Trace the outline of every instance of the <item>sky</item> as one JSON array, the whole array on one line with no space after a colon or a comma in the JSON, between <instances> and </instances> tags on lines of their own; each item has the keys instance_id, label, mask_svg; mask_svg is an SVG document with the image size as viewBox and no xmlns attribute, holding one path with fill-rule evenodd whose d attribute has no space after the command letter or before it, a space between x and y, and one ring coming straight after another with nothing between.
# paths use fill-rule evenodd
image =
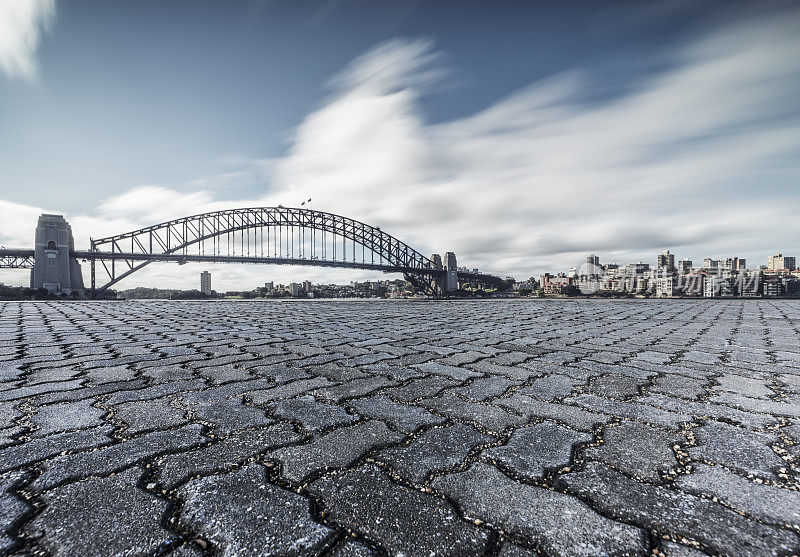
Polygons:
<instances>
[{"instance_id":1,"label":"sky","mask_svg":"<svg viewBox=\"0 0 800 557\"><path fill-rule=\"evenodd\" d=\"M1 0L0 5L0 246L31 247L37 216L43 212L65 214L81 250L89 240L209 210L274 205L296 206L312 197L313 208L340 214L380 227L425 254L455 251L461 265L519 279L578 266L587 254L597 252L602 263L652 262L665 249L691 259L745 257L752 268L774 253L800 255L800 3L676 0L647 2L571 1L538 2L333 0L302 2L283 0L201 1ZM341 282L392 277L358 270L231 265L153 264L117 285L120 289L141 286L198 288L200 270L210 269L216 290L250 289L267 281ZM0 282L27 285L28 272L2 270Z\"/></svg>"}]
</instances>

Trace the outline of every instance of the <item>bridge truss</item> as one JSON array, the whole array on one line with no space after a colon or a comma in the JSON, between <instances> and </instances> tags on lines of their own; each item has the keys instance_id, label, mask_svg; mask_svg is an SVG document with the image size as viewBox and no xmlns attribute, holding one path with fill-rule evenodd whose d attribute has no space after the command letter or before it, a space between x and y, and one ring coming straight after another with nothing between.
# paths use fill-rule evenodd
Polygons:
<instances>
[{"instance_id":1,"label":"bridge truss","mask_svg":"<svg viewBox=\"0 0 800 557\"><path fill-rule=\"evenodd\" d=\"M74 252L75 257L90 260L93 295L106 289L153 261L193 262L231 262L345 267L401 273L416 286L430 292L436 291L439 280L446 272L435 267L432 261L403 242L373 226L340 215L308 209L277 207L233 209L189 216L118 235L92 240L89 252ZM108 281L98 287L96 262L100 264Z\"/></svg>"},{"instance_id":2,"label":"bridge truss","mask_svg":"<svg viewBox=\"0 0 800 557\"><path fill-rule=\"evenodd\" d=\"M0 268L27 269L32 269L34 265L34 250L16 249L11 249L0 247Z\"/></svg>"}]
</instances>

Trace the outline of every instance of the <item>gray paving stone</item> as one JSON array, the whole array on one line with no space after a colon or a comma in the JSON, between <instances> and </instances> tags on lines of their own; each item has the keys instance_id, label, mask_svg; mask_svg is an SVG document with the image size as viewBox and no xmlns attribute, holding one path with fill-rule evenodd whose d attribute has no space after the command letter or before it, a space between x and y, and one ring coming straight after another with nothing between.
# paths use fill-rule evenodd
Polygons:
<instances>
[{"instance_id":1,"label":"gray paving stone","mask_svg":"<svg viewBox=\"0 0 800 557\"><path fill-rule=\"evenodd\" d=\"M33 509L19 496L12 491L21 485L27 474L19 471L0 474L0 552L9 552L16 542L12 532L12 528L16 523L21 522L25 515Z\"/></svg>"},{"instance_id":2,"label":"gray paving stone","mask_svg":"<svg viewBox=\"0 0 800 557\"><path fill-rule=\"evenodd\" d=\"M767 414L763 414L748 412L713 403L686 401L659 394L651 393L644 397L640 397L637 402L648 404L664 410L692 415L695 419L700 418L707 418L718 419L743 425L749 429L762 429L776 422L776 418Z\"/></svg>"},{"instance_id":3,"label":"gray paving stone","mask_svg":"<svg viewBox=\"0 0 800 557\"><path fill-rule=\"evenodd\" d=\"M127 426L124 434L131 435L145 431L173 428L185 424L187 420L185 410L175 407L170 399L154 399L121 404L113 407L114 419L123 421Z\"/></svg>"},{"instance_id":4,"label":"gray paving stone","mask_svg":"<svg viewBox=\"0 0 800 557\"><path fill-rule=\"evenodd\" d=\"M269 458L281 462L281 476L295 483L300 483L313 473L325 470L344 468L351 465L368 451L403 440L404 435L391 431L384 423L377 421L369 421L362 424L344 427L314 438L308 443L279 449L270 453Z\"/></svg>"},{"instance_id":5,"label":"gray paving stone","mask_svg":"<svg viewBox=\"0 0 800 557\"><path fill-rule=\"evenodd\" d=\"M411 367L418 369L424 373L448 377L456 381L465 381L471 378L480 377L481 373L476 372L466 368L459 367L452 365L443 364L438 362L427 362L422 364L417 364Z\"/></svg>"},{"instance_id":6,"label":"gray paving stone","mask_svg":"<svg viewBox=\"0 0 800 557\"><path fill-rule=\"evenodd\" d=\"M92 406L92 400L56 404L39 407L30 418L31 424L36 427L35 435L39 436L102 425L103 423L102 417L107 411Z\"/></svg>"},{"instance_id":7,"label":"gray paving stone","mask_svg":"<svg viewBox=\"0 0 800 557\"><path fill-rule=\"evenodd\" d=\"M394 470L396 474L414 482L423 483L430 474L460 465L470 452L483 445L496 442L496 438L485 434L470 426L458 423L448 427L430 429L404 445L383 450L375 457L376 461L386 464Z\"/></svg>"},{"instance_id":8,"label":"gray paving stone","mask_svg":"<svg viewBox=\"0 0 800 557\"><path fill-rule=\"evenodd\" d=\"M638 396L640 388L649 382L620 373L610 373L596 378L591 384L587 391L602 396L617 399L626 399Z\"/></svg>"},{"instance_id":9,"label":"gray paving stone","mask_svg":"<svg viewBox=\"0 0 800 557\"><path fill-rule=\"evenodd\" d=\"M2 402L0 405L0 428L8 428L13 426L15 419L23 415L23 412L17 409L17 403L13 402Z\"/></svg>"},{"instance_id":10,"label":"gray paving stone","mask_svg":"<svg viewBox=\"0 0 800 557\"><path fill-rule=\"evenodd\" d=\"M306 380L299 380L275 387L266 389L249 391L244 397L254 404L265 404L279 400L291 398L307 392L314 389L331 384L326 378L319 377Z\"/></svg>"},{"instance_id":11,"label":"gray paving stone","mask_svg":"<svg viewBox=\"0 0 800 557\"><path fill-rule=\"evenodd\" d=\"M501 547L498 553L497 552L498 557L535 557L541 554L532 549L528 549L519 545L509 542L504 542Z\"/></svg>"},{"instance_id":12,"label":"gray paving stone","mask_svg":"<svg viewBox=\"0 0 800 557\"><path fill-rule=\"evenodd\" d=\"M693 466L692 474L678 477L674 483L689 493L714 497L726 502L730 506L762 521L780 526L787 525L800 529L800 492L770 485L754 483L721 467L699 464Z\"/></svg>"},{"instance_id":13,"label":"gray paving stone","mask_svg":"<svg viewBox=\"0 0 800 557\"><path fill-rule=\"evenodd\" d=\"M240 431L213 444L188 451L165 455L157 459L155 481L161 485L169 488L196 475L203 475L227 470L272 449L299 441L303 437L284 424L277 424L268 428Z\"/></svg>"},{"instance_id":14,"label":"gray paving stone","mask_svg":"<svg viewBox=\"0 0 800 557\"><path fill-rule=\"evenodd\" d=\"M545 377L534 380L530 386L524 387L517 390L514 392L528 395L546 401L553 401L570 395L574 387L583 383L581 380L565 375L555 373Z\"/></svg>"},{"instance_id":15,"label":"gray paving stone","mask_svg":"<svg viewBox=\"0 0 800 557\"><path fill-rule=\"evenodd\" d=\"M800 539L793 533L747 519L715 502L665 488L637 482L603 464L590 462L586 464L585 470L564 475L560 480L569 492L578 495L605 514L611 514L620 519L660 533L697 541L708 551L723 554L756 555L775 555L788 554L798 550Z\"/></svg>"},{"instance_id":16,"label":"gray paving stone","mask_svg":"<svg viewBox=\"0 0 800 557\"><path fill-rule=\"evenodd\" d=\"M460 384L461 383L448 378L437 376L433 376L413 380L405 385L388 389L384 392L403 402L410 402L436 396L446 389Z\"/></svg>"},{"instance_id":17,"label":"gray paving stone","mask_svg":"<svg viewBox=\"0 0 800 557\"><path fill-rule=\"evenodd\" d=\"M380 469L371 465L366 465L339 475L326 475L309 485L309 491L321 499L326 509L326 515L338 526L354 531L386 550L392 555L458 555L462 556L483 555L488 544L488 533L472 524L460 519L452 507L441 498L404 487L392 482Z\"/></svg>"},{"instance_id":18,"label":"gray paving stone","mask_svg":"<svg viewBox=\"0 0 800 557\"><path fill-rule=\"evenodd\" d=\"M0 472L6 471L25 466L68 451L81 451L110 444L112 440L109 436L113 430L110 426L86 430L56 434L0 448Z\"/></svg>"},{"instance_id":19,"label":"gray paving stone","mask_svg":"<svg viewBox=\"0 0 800 557\"><path fill-rule=\"evenodd\" d=\"M702 460L711 463L721 464L746 474L751 474L764 479L777 479L774 472L776 468L787 465L769 446L776 441L776 437L771 435L751 432L746 431L724 423L716 422L710 422L694 430L698 445L687 449L688 454L694 459Z\"/></svg>"},{"instance_id":20,"label":"gray paving stone","mask_svg":"<svg viewBox=\"0 0 800 557\"><path fill-rule=\"evenodd\" d=\"M237 471L192 480L178 490L178 496L185 502L178 521L186 527L199 532L205 537L225 556L288 555L304 555L320 553L333 538L334 531L328 527L315 521L310 514L310 501L305 497L267 482L264 468L256 464L251 464Z\"/></svg>"},{"instance_id":21,"label":"gray paving stone","mask_svg":"<svg viewBox=\"0 0 800 557\"><path fill-rule=\"evenodd\" d=\"M439 398L421 400L419 404L440 414L450 417L474 423L492 432L501 432L513 426L518 426L525 423L525 418L512 414L501 408L493 405L469 402L453 395L446 394Z\"/></svg>"},{"instance_id":22,"label":"gray paving stone","mask_svg":"<svg viewBox=\"0 0 800 557\"><path fill-rule=\"evenodd\" d=\"M257 427L262 427L271 424L275 421L267 417L264 409L244 405L238 400L235 401L216 401L194 405L189 408L195 421L199 420L212 426L216 434L227 434L239 430Z\"/></svg>"},{"instance_id":23,"label":"gray paving stone","mask_svg":"<svg viewBox=\"0 0 800 557\"><path fill-rule=\"evenodd\" d=\"M305 432L314 433L356 423L359 417L349 413L342 407L332 404L320 402L313 397L308 395L292 399L283 400L269 405L269 409L276 418L299 423Z\"/></svg>"},{"instance_id":24,"label":"gray paving stone","mask_svg":"<svg viewBox=\"0 0 800 557\"><path fill-rule=\"evenodd\" d=\"M443 424L447 419L432 414L424 409L413 405L394 402L384 394L371 397L356 399L350 402L350 406L359 414L365 417L381 420L389 424L402 433L410 434L422 427Z\"/></svg>"},{"instance_id":25,"label":"gray paving stone","mask_svg":"<svg viewBox=\"0 0 800 557\"><path fill-rule=\"evenodd\" d=\"M729 405L747 411L791 418L800 418L800 405L769 400L759 399L728 392L723 392L709 398L708 400L716 403Z\"/></svg>"},{"instance_id":26,"label":"gray paving stone","mask_svg":"<svg viewBox=\"0 0 800 557\"><path fill-rule=\"evenodd\" d=\"M775 396L775 392L767 386L765 379L758 379L750 377L745 377L729 373L716 378L717 385L711 388L714 391L727 391L740 394L745 397L762 398L769 398Z\"/></svg>"},{"instance_id":27,"label":"gray paving stone","mask_svg":"<svg viewBox=\"0 0 800 557\"><path fill-rule=\"evenodd\" d=\"M5 390L0 390L0 402L5 401L15 401L26 398L49 393L79 389L85 380L81 379L75 379L67 381L59 381L47 383L40 383L35 385L16 387Z\"/></svg>"},{"instance_id":28,"label":"gray paving stone","mask_svg":"<svg viewBox=\"0 0 800 557\"><path fill-rule=\"evenodd\" d=\"M328 554L331 557L377 557L379 554L375 551L371 549L366 545L358 541L348 539L338 543Z\"/></svg>"},{"instance_id":29,"label":"gray paving stone","mask_svg":"<svg viewBox=\"0 0 800 557\"><path fill-rule=\"evenodd\" d=\"M515 482L488 464L478 463L465 472L437 478L432 484L435 489L454 499L468 517L482 520L495 525L502 525L502 529L517 538L542 549L548 555L646 555L648 546L646 534L641 530L603 517L578 500L558 492Z\"/></svg>"},{"instance_id":30,"label":"gray paving stone","mask_svg":"<svg viewBox=\"0 0 800 557\"><path fill-rule=\"evenodd\" d=\"M396 385L397 382L378 376L360 379L356 379L344 384L315 390L313 394L334 402L341 402L348 399L366 395L379 390Z\"/></svg>"},{"instance_id":31,"label":"gray paving stone","mask_svg":"<svg viewBox=\"0 0 800 557\"><path fill-rule=\"evenodd\" d=\"M653 385L647 390L650 392L656 392L691 400L695 400L700 396L705 394L706 381L673 373L667 373L654 379Z\"/></svg>"},{"instance_id":32,"label":"gray paving stone","mask_svg":"<svg viewBox=\"0 0 800 557\"><path fill-rule=\"evenodd\" d=\"M577 444L591 441L591 435L575 431L551 422L543 422L532 426L515 430L510 439L505 445L486 449L481 453L482 460L495 463L513 472L516 476L530 480L541 478L548 469L555 469L570 465L573 447Z\"/></svg>"},{"instance_id":33,"label":"gray paving stone","mask_svg":"<svg viewBox=\"0 0 800 557\"><path fill-rule=\"evenodd\" d=\"M691 415L668 411L635 402L627 402L615 401L588 394L583 394L567 398L563 402L580 406L584 408L631 419L670 429L676 429L683 423L691 421Z\"/></svg>"},{"instance_id":34,"label":"gray paving stone","mask_svg":"<svg viewBox=\"0 0 800 557\"><path fill-rule=\"evenodd\" d=\"M42 495L45 507L26 528L26 534L37 538L38 545L54 555L82 556L96 554L100 549L105 554L128 555L154 553L174 540L175 536L162 528L161 519L167 508L167 501L135 487L144 470L137 468L132 468L124 472L106 478L92 479L74 483L54 490ZM121 521L114 517L125 517Z\"/></svg>"},{"instance_id":35,"label":"gray paving stone","mask_svg":"<svg viewBox=\"0 0 800 557\"><path fill-rule=\"evenodd\" d=\"M495 401L493 403L513 410L524 415L528 420L537 418L551 420L563 423L572 428L582 431L591 432L595 425L606 423L611 420L612 416L586 410L567 404L558 404L541 401L525 395L513 394L515 395Z\"/></svg>"},{"instance_id":36,"label":"gray paving stone","mask_svg":"<svg viewBox=\"0 0 800 557\"><path fill-rule=\"evenodd\" d=\"M139 462L146 458L151 458L169 452L173 452L199 445L206 440L201 434L202 426L191 424L179 429L159 431L149 433L93 451L55 457L42 464L42 474L30 485L37 490L49 489L68 481L73 481L90 476L107 475Z\"/></svg>"},{"instance_id":37,"label":"gray paving stone","mask_svg":"<svg viewBox=\"0 0 800 557\"><path fill-rule=\"evenodd\" d=\"M679 465L673 450L675 444L685 443L686 439L678 434L635 422L625 421L618 425L607 427L603 430L603 444L588 447L585 452L585 458L603 462L638 479L651 482L660 482L660 472L667 472Z\"/></svg>"},{"instance_id":38,"label":"gray paving stone","mask_svg":"<svg viewBox=\"0 0 800 557\"><path fill-rule=\"evenodd\" d=\"M480 402L484 402L503 395L511 387L520 385L521 381L513 381L502 376L490 376L473 379L469 384L451 389L450 393L457 394L472 401Z\"/></svg>"}]
</instances>

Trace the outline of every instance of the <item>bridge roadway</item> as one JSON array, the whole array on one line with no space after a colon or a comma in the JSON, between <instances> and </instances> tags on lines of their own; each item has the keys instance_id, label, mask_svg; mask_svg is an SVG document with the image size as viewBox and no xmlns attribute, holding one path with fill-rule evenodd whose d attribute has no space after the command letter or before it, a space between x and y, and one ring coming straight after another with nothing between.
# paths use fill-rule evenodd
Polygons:
<instances>
[{"instance_id":1,"label":"bridge roadway","mask_svg":"<svg viewBox=\"0 0 800 557\"><path fill-rule=\"evenodd\" d=\"M500 555L786 555L800 552L800 302L787 300L491 301L108 302L0 303L0 553L72 555Z\"/></svg>"},{"instance_id":2,"label":"bridge roadway","mask_svg":"<svg viewBox=\"0 0 800 557\"><path fill-rule=\"evenodd\" d=\"M172 262L182 264L193 262L257 264L351 268L355 269L407 274L421 272L418 268L368 263L356 261L327 260L316 258L264 257L240 255L203 255L174 253L170 254L156 253L119 253L76 250L70 252L70 256L85 261L125 261ZM32 268L34 261L34 250L0 248L0 268ZM475 282L496 286L502 279L489 274L458 271L458 277L464 282ZM440 277L447 272L442 269L430 269L424 271L432 277Z\"/></svg>"}]
</instances>

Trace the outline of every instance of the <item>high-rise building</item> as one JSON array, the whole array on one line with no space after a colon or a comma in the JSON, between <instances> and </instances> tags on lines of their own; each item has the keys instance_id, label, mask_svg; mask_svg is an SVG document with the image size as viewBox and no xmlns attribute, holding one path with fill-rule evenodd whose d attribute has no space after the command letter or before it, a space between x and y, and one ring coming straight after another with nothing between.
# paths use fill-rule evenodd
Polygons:
<instances>
[{"instance_id":1,"label":"high-rise building","mask_svg":"<svg viewBox=\"0 0 800 557\"><path fill-rule=\"evenodd\" d=\"M796 269L796 257L789 257L779 253L768 257L768 263L767 268L771 271L789 270L790 271Z\"/></svg>"},{"instance_id":2,"label":"high-rise building","mask_svg":"<svg viewBox=\"0 0 800 557\"><path fill-rule=\"evenodd\" d=\"M677 269L680 274L687 274L691 272L692 268L693 262L687 258L685 258L677 262Z\"/></svg>"},{"instance_id":3,"label":"high-rise building","mask_svg":"<svg viewBox=\"0 0 800 557\"><path fill-rule=\"evenodd\" d=\"M307 281L303 281L302 286L303 291L307 293L308 293L312 292L313 288L311 282L306 280Z\"/></svg>"},{"instance_id":4,"label":"high-rise building","mask_svg":"<svg viewBox=\"0 0 800 557\"><path fill-rule=\"evenodd\" d=\"M212 291L211 278L211 274L207 271L203 271L200 276L200 290L202 294L207 295L211 295Z\"/></svg>"},{"instance_id":5,"label":"high-rise building","mask_svg":"<svg viewBox=\"0 0 800 557\"><path fill-rule=\"evenodd\" d=\"M300 294L301 286L299 283L290 283L288 290L292 297L293 296L297 296Z\"/></svg>"},{"instance_id":6,"label":"high-rise building","mask_svg":"<svg viewBox=\"0 0 800 557\"><path fill-rule=\"evenodd\" d=\"M265 290L270 291L274 290L274 281L267 281L269 282L265 282Z\"/></svg>"},{"instance_id":7,"label":"high-rise building","mask_svg":"<svg viewBox=\"0 0 800 557\"><path fill-rule=\"evenodd\" d=\"M595 254L591 254L587 256L585 261L588 265L599 266L599 257Z\"/></svg>"},{"instance_id":8,"label":"high-rise building","mask_svg":"<svg viewBox=\"0 0 800 557\"><path fill-rule=\"evenodd\" d=\"M657 269L663 269L671 272L675 270L675 263L674 254L669 253L669 250L665 250L663 253L658 255Z\"/></svg>"},{"instance_id":9,"label":"high-rise building","mask_svg":"<svg viewBox=\"0 0 800 557\"><path fill-rule=\"evenodd\" d=\"M704 258L702 268L704 270L716 270L718 266L718 261L710 258Z\"/></svg>"}]
</instances>

